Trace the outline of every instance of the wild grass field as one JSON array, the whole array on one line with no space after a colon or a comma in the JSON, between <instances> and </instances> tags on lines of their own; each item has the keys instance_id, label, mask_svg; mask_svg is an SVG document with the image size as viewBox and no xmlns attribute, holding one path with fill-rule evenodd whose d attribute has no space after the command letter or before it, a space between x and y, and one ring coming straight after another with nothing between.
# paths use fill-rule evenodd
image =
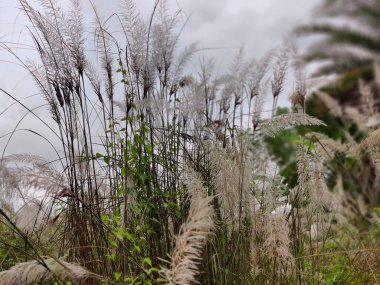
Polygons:
<instances>
[{"instance_id":1,"label":"wild grass field","mask_svg":"<svg viewBox=\"0 0 380 285\"><path fill-rule=\"evenodd\" d=\"M205 58L195 67L189 62L202 50L195 44L183 48L180 43L183 26L178 12L172 13L164 0L158 0L146 19L131 0L120 0L121 10L111 18L117 19L122 36L113 34L106 19L93 7L92 39L88 37L80 0L72 0L68 10L59 6L59 1L43 0L36 6L25 0L19 0L20 8L30 21L30 35L39 58L37 62L18 57L8 44L0 41L0 51L9 53L27 70L39 89L41 101L49 111L50 120L39 116L35 109L20 99L30 94L14 94L0 85L0 95L11 99L44 125L45 131L23 130L42 139L55 155L54 159L33 154L25 142L25 153L8 154L6 150L12 143L22 121L16 122L12 133L0 134L5 142L0 161L0 285L65 284L165 284L169 285L302 284L380 284L380 116L379 112L380 84L379 35L380 1L327 1L320 11L325 17L341 13L364 26L364 18L373 33L364 34L330 24L313 24L296 29L301 38L306 33L324 33L328 37L302 55L291 42L269 52L262 59L250 59L244 49L238 51L229 66L222 74L217 71L212 59ZM303 66L314 59L333 60L316 71L320 74L335 72L336 76L310 91ZM285 96L284 87L288 78L294 78L290 108L279 106L279 96ZM353 53L349 46L364 49L363 56ZM0 107L0 115L13 111L11 107ZM94 42L97 51L87 52L90 41ZM270 111L263 108L270 101Z\"/></svg>"}]
</instances>

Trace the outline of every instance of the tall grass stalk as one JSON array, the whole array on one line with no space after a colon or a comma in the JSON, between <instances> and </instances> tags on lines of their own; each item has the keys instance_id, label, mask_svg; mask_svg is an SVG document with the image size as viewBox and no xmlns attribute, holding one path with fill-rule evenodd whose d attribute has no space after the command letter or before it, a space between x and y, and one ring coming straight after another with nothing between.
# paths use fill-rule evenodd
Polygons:
<instances>
[{"instance_id":1,"label":"tall grass stalk","mask_svg":"<svg viewBox=\"0 0 380 285\"><path fill-rule=\"evenodd\" d=\"M100 276L110 284L157 284L163 281L169 284L301 284L319 284L327 257L317 255L328 250L343 226L338 220L349 224L350 213L342 211L343 207L334 207L335 195L341 205L350 199L342 189L337 196L326 184L326 163L336 149L304 135L295 131L302 126L326 126L323 122L305 113L306 83L298 69L295 92L291 97L292 111L278 116L276 110L293 57L290 47L271 52L259 61L247 60L241 48L224 76L215 76L212 60L202 62L198 72L188 73L188 62L200 52L195 43L179 51L180 26L180 12L171 13L165 0L157 1L148 20L142 17L132 0L122 0L120 13L112 16L120 25L122 36L112 34L98 11L93 6L95 27L93 33L98 58L89 57L87 51L89 44L80 1L72 0L68 10L64 10L55 1L43 0L38 10L26 0L20 0L21 7L32 25L30 31L39 59L38 63L20 61L30 73L49 108L52 120L45 123L48 135L35 133L49 141L51 135L59 137L60 145L51 144L57 154L56 162L30 154L7 155L1 159L0 186L4 193L0 200L1 227L9 236L1 237L0 243L8 246L8 239L13 239L12 251L5 256L14 256L19 264L0 275L22 283L24 279L39 281L49 278L75 279L76 275L63 273L62 268L79 270L79 277ZM287 132L295 132L292 142L297 151L297 183L293 188L282 179L279 167L268 153L267 140ZM17 210L19 201L34 207L38 217L32 226L23 227ZM357 148L357 153L367 149L378 154L378 131L374 131ZM45 255L56 261L65 256L69 261L84 265L87 269L64 262L58 266L58 273L51 269ZM271 87L272 103L271 118L263 118L263 106L269 85ZM377 280L377 259L369 255L367 261L372 270L369 280ZM28 197L32 193L44 193L44 199ZM2 93L16 100L12 94L0 88ZM20 256L38 261L21 262ZM16 199L8 193L16 189ZM24 276L14 276L22 269ZM32 114L33 110L19 101ZM372 153L371 158L377 163L377 157ZM169 265L164 262L169 254ZM369 108L372 115L375 109Z\"/></svg>"}]
</instances>

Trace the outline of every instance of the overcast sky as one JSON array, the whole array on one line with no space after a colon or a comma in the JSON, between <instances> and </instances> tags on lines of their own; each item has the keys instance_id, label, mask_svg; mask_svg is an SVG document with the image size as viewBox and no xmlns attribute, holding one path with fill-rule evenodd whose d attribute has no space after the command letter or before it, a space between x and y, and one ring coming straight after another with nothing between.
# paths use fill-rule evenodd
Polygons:
<instances>
[{"instance_id":1,"label":"overcast sky","mask_svg":"<svg viewBox=\"0 0 380 285\"><path fill-rule=\"evenodd\" d=\"M243 44L247 56L257 58L263 55L271 49L281 45L295 27L310 20L312 11L322 0L168 0L169 7L174 10L181 9L183 21L188 20L181 38L180 43L184 46L193 42L198 42L201 48L212 48L203 54L207 57L214 57L218 66L222 69ZM23 60L36 54L23 45L32 44L27 27L29 25L26 18L19 8L17 0L0 0L0 42L8 44ZM37 91L26 72L19 68L14 56L0 48L0 87L6 90L19 99L34 95ZM1 137L13 129L26 112L22 107L16 105L4 112L5 108L14 102L0 92L0 149L1 153L8 136ZM7 153L33 152L37 154L46 154L48 145L36 136L21 131L14 136ZM108 15L118 11L119 0L92 0L100 13ZM25 118L20 124L19 129L30 128L45 134L47 129L30 115ZM153 6L153 0L135 0L136 3L143 15L148 16ZM92 19L93 15L89 0L81 0L87 20ZM35 107L43 103L40 97L37 95L22 102ZM42 107L35 110L44 120L49 121L49 115L46 111L46 107ZM67 4L68 0L57 0L63 5Z\"/></svg>"}]
</instances>

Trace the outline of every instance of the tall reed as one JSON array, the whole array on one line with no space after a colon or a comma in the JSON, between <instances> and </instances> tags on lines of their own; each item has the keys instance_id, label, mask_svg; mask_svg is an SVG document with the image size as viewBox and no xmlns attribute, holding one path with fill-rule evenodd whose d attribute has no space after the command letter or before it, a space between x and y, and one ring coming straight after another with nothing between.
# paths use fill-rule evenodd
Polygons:
<instances>
[{"instance_id":1,"label":"tall reed","mask_svg":"<svg viewBox=\"0 0 380 285\"><path fill-rule=\"evenodd\" d=\"M112 284L189 284L304 284L318 279L325 260L315 256L323 253L334 235L332 225L337 217L347 218L349 214L334 206L335 196L326 183L327 147L332 154L338 151L326 139L324 145L296 130L302 126L326 126L323 122L305 113L306 82L298 69L296 87L291 97L292 109L288 114L276 115L276 109L294 54L288 47L271 52L259 61L245 59L244 50L239 51L225 74L216 77L212 60L202 62L198 72L188 73L187 63L200 52L194 44L179 51L180 26L180 12L171 13L164 0L156 1L148 20L142 17L132 0L121 0L121 12L113 16L120 24L122 37L112 34L94 6L96 61L87 54L87 36L79 0L72 0L70 8L66 12L55 1L43 0L39 11L26 0L20 0L21 7L32 24L31 33L40 62L25 64L49 107L52 121L46 123L48 132L59 138L61 145L52 145L57 154L55 163L34 155L20 154L4 157L1 162L1 189L17 189L20 198L27 188L45 193L44 199L34 199L43 218L27 231L15 222L17 203L6 192L0 201L2 223L13 238L20 238L13 247L28 259L38 260L19 264L4 276L27 266L36 267L44 278L58 277L41 265L48 255L57 260L63 256L86 267L84 278L90 272ZM266 145L268 138L277 138L286 131L295 133L292 144L297 151L297 184L292 188L282 180L278 164L270 155ZM376 130L358 146L357 152L378 146L378 134ZM268 93L272 98L271 118L263 118L263 105ZM348 199L341 190L336 203L343 203ZM1 88L2 93L14 96Z\"/></svg>"}]
</instances>

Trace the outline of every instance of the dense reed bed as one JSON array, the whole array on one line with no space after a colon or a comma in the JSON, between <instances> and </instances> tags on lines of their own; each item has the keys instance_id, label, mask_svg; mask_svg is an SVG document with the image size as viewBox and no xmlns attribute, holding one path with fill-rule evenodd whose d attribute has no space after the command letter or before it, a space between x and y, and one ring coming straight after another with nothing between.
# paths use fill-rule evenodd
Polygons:
<instances>
[{"instance_id":1,"label":"dense reed bed","mask_svg":"<svg viewBox=\"0 0 380 285\"><path fill-rule=\"evenodd\" d=\"M21 62L33 78L49 108L52 120L46 123L46 133L35 133L47 139L58 137L61 145L51 144L57 156L54 162L28 153L3 156L0 163L1 264L0 284L32 284L46 282L59 284L221 284L377 284L379 279L378 231L379 225L373 208L378 200L379 172L378 164L379 131L366 126L366 139L354 138L347 131L345 140L335 141L322 133L329 129L324 122L307 114L305 108L308 92L296 53L291 46L279 48L258 61L246 59L242 48L224 75L216 76L212 60L202 60L198 70L190 71L186 64L200 51L194 44L179 51L181 28L179 13L170 13L164 0L155 2L150 18L143 19L132 0L121 0L121 12L113 16L120 24L123 37L113 35L94 7L94 30L97 58L88 56L86 31L79 0L72 0L69 10L64 10L54 1L44 0L37 9L24 0L20 0L22 9L32 23L31 36L40 59L39 63ZM344 168L348 160L367 173L362 179L363 184L370 180L369 193L351 193L341 173L331 168L332 161ZM277 102L282 93L286 75L294 71L296 79L291 110L283 114L277 112ZM289 183L272 149L286 150L290 145L296 166L295 183ZM364 122L378 113L371 92L362 81L360 89L372 115L359 114ZM337 108L345 114L329 95L319 91L318 95L328 108ZM34 220L24 223L20 210L20 203ZM269 116L263 113L265 100L272 100ZM17 98L7 90L1 89L2 96ZM380 78L380 69L375 62L376 79ZM43 198L34 198L31 193L43 193ZM275 144L285 138L287 145ZM26 109L33 112L29 107L18 101Z\"/></svg>"}]
</instances>

